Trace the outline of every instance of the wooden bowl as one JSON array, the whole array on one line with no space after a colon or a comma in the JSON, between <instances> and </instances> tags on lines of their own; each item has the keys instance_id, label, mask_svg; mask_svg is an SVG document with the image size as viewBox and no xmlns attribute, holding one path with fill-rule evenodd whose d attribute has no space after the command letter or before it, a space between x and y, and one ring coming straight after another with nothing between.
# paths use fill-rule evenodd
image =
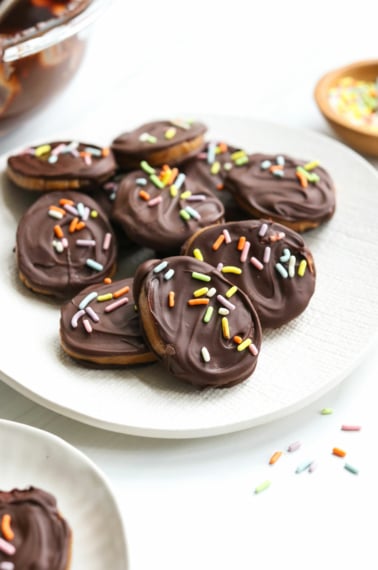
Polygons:
<instances>
[{"instance_id":1,"label":"wooden bowl","mask_svg":"<svg viewBox=\"0 0 378 570\"><path fill-rule=\"evenodd\" d=\"M329 90L336 85L341 78L349 76L357 80L374 81L378 78L378 60L367 60L353 63L326 73L318 82L315 87L314 96L319 109L337 135L347 144L359 152L369 156L378 157L378 135L371 132L368 127L352 125L345 117L333 110L329 103Z\"/></svg>"}]
</instances>

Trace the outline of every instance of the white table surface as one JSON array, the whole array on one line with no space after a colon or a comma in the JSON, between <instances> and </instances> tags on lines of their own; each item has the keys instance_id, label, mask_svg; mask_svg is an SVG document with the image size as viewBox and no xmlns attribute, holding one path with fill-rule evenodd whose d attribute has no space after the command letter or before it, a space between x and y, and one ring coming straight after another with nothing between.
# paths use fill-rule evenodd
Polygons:
<instances>
[{"instance_id":1,"label":"white table surface","mask_svg":"<svg viewBox=\"0 0 378 570\"><path fill-rule=\"evenodd\" d=\"M104 431L67 419L24 398L4 384L0 384L0 417L42 428L65 439L92 459L108 478L123 515L129 550L129 570L189 570L271 569L279 567L295 569L375 569L376 547L375 516L378 506L376 467L378 420L375 383L378 371L378 351L372 349L361 366L332 391L300 411L266 425L223 436L180 440L163 440L129 436ZM337 2L308 3L295 0L264 2L191 2L184 5L168 0L129 3L124 0L114 0L99 22L94 25L93 36L82 69L64 92L34 117L0 139L0 154L36 139L47 140L68 128L83 129L98 122L106 123L115 135L122 132L125 121L176 116L180 113L237 115L267 120L298 128L305 128L334 136L317 110L312 91L320 74L351 61L377 58L377 2L370 0L353 7ZM345 448L360 474L350 474L330 452L336 446ZM299 451L285 455L274 467L267 464L274 450L284 450L295 439L303 443ZM317 459L319 468L313 473L295 474L295 467L304 459ZM359 433L341 432L341 423L359 424L363 427ZM271 482L270 489L254 495L255 486L268 478ZM319 411L326 406L335 411L326 417ZM1 349L9 350L3 337Z\"/></svg>"}]
</instances>

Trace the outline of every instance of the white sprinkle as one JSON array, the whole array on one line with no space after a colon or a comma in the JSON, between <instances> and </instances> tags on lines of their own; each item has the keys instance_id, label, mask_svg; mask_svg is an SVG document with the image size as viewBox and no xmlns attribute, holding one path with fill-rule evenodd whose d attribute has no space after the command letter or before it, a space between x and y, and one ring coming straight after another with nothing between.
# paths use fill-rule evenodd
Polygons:
<instances>
[{"instance_id":1,"label":"white sprinkle","mask_svg":"<svg viewBox=\"0 0 378 570\"><path fill-rule=\"evenodd\" d=\"M16 551L16 550L15 546L11 543L7 541L0 537L0 551L8 555L12 556Z\"/></svg>"},{"instance_id":2,"label":"white sprinkle","mask_svg":"<svg viewBox=\"0 0 378 570\"><path fill-rule=\"evenodd\" d=\"M264 263L268 263L270 259L271 253L271 248L270 246L266 246L264 252L263 257L263 261Z\"/></svg>"},{"instance_id":3,"label":"white sprinkle","mask_svg":"<svg viewBox=\"0 0 378 570\"><path fill-rule=\"evenodd\" d=\"M210 298L214 296L216 293L216 289L215 287L211 287L208 291L206 295L206 296Z\"/></svg>"},{"instance_id":4,"label":"white sprinkle","mask_svg":"<svg viewBox=\"0 0 378 570\"><path fill-rule=\"evenodd\" d=\"M201 350L201 355L203 359L206 363L210 361L210 354L207 348L206 347L202 347Z\"/></svg>"},{"instance_id":5,"label":"white sprinkle","mask_svg":"<svg viewBox=\"0 0 378 570\"><path fill-rule=\"evenodd\" d=\"M291 255L288 266L288 274L290 278L293 278L295 276L295 272L296 258L294 255Z\"/></svg>"},{"instance_id":6,"label":"white sprinkle","mask_svg":"<svg viewBox=\"0 0 378 570\"><path fill-rule=\"evenodd\" d=\"M228 309L224 307L220 307L218 310L218 314L222 316L226 316L229 315L230 312L229 309Z\"/></svg>"},{"instance_id":7,"label":"white sprinkle","mask_svg":"<svg viewBox=\"0 0 378 570\"><path fill-rule=\"evenodd\" d=\"M220 271L221 271L224 265L222 262L219 262L216 267L217 270Z\"/></svg>"},{"instance_id":8,"label":"white sprinkle","mask_svg":"<svg viewBox=\"0 0 378 570\"><path fill-rule=\"evenodd\" d=\"M92 269L96 270L97 271L102 271L104 268L102 264L90 258L89 257L86 261L86 265Z\"/></svg>"},{"instance_id":9,"label":"white sprinkle","mask_svg":"<svg viewBox=\"0 0 378 570\"><path fill-rule=\"evenodd\" d=\"M154 267L153 272L154 273L159 273L165 269L168 265L168 262L166 261L162 261L161 263Z\"/></svg>"},{"instance_id":10,"label":"white sprinkle","mask_svg":"<svg viewBox=\"0 0 378 570\"><path fill-rule=\"evenodd\" d=\"M223 232L223 234L225 238L225 243L228 244L232 242L231 237L228 230L226 229L224 229Z\"/></svg>"},{"instance_id":11,"label":"white sprinkle","mask_svg":"<svg viewBox=\"0 0 378 570\"><path fill-rule=\"evenodd\" d=\"M175 273L175 272L172 268L170 269L164 274L164 278L165 280L169 280L172 279Z\"/></svg>"},{"instance_id":12,"label":"white sprinkle","mask_svg":"<svg viewBox=\"0 0 378 570\"><path fill-rule=\"evenodd\" d=\"M62 213L55 210L49 210L48 213L49 216L55 219L61 219L63 218L63 214Z\"/></svg>"},{"instance_id":13,"label":"white sprinkle","mask_svg":"<svg viewBox=\"0 0 378 570\"><path fill-rule=\"evenodd\" d=\"M268 224L264 223L261 226L259 231L258 234L261 237L263 237L266 233L268 229Z\"/></svg>"},{"instance_id":14,"label":"white sprinkle","mask_svg":"<svg viewBox=\"0 0 378 570\"><path fill-rule=\"evenodd\" d=\"M180 172L177 177L174 183L176 190L179 190L184 182L186 178L186 176L184 173Z\"/></svg>"},{"instance_id":15,"label":"white sprinkle","mask_svg":"<svg viewBox=\"0 0 378 570\"><path fill-rule=\"evenodd\" d=\"M283 278L287 278L288 277L288 273L284 266L280 263L276 263L275 267L278 272Z\"/></svg>"},{"instance_id":16,"label":"white sprinkle","mask_svg":"<svg viewBox=\"0 0 378 570\"><path fill-rule=\"evenodd\" d=\"M98 296L98 293L94 291L92 292L87 294L82 300L79 304L79 309L85 309L88 304Z\"/></svg>"}]
</instances>

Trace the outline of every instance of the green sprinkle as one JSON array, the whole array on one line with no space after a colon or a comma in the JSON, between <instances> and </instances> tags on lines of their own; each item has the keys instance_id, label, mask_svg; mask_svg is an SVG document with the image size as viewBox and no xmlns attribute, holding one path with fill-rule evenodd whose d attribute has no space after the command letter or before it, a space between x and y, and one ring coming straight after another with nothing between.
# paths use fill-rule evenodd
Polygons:
<instances>
[{"instance_id":1,"label":"green sprinkle","mask_svg":"<svg viewBox=\"0 0 378 570\"><path fill-rule=\"evenodd\" d=\"M359 473L358 469L351 465L347 463L345 463L344 468L350 472L356 475Z\"/></svg>"},{"instance_id":2,"label":"green sprinkle","mask_svg":"<svg viewBox=\"0 0 378 570\"><path fill-rule=\"evenodd\" d=\"M190 214L184 209L181 209L179 214L182 219L186 221L190 220L191 218Z\"/></svg>"},{"instance_id":3,"label":"green sprinkle","mask_svg":"<svg viewBox=\"0 0 378 570\"><path fill-rule=\"evenodd\" d=\"M160 189L164 188L164 184L162 180L155 174L151 174L150 176L150 180L156 187Z\"/></svg>"},{"instance_id":4,"label":"green sprinkle","mask_svg":"<svg viewBox=\"0 0 378 570\"><path fill-rule=\"evenodd\" d=\"M271 481L267 480L266 480L255 488L254 493L257 494L265 490L271 485Z\"/></svg>"},{"instance_id":5,"label":"green sprinkle","mask_svg":"<svg viewBox=\"0 0 378 570\"><path fill-rule=\"evenodd\" d=\"M205 315L204 313L203 321L204 323L208 323L211 319L214 311L214 308L211 306L209 306L206 310Z\"/></svg>"},{"instance_id":6,"label":"green sprinkle","mask_svg":"<svg viewBox=\"0 0 378 570\"><path fill-rule=\"evenodd\" d=\"M208 282L211 281L211 276L198 272L192 272L192 278L202 281Z\"/></svg>"},{"instance_id":7,"label":"green sprinkle","mask_svg":"<svg viewBox=\"0 0 378 570\"><path fill-rule=\"evenodd\" d=\"M143 171L149 174L153 174L156 172L154 168L153 167L149 165L147 161L143 160L142 162L141 160L140 166Z\"/></svg>"},{"instance_id":8,"label":"green sprinkle","mask_svg":"<svg viewBox=\"0 0 378 570\"><path fill-rule=\"evenodd\" d=\"M321 414L324 415L329 415L333 413L333 409L331 408L324 408L321 410Z\"/></svg>"},{"instance_id":9,"label":"green sprinkle","mask_svg":"<svg viewBox=\"0 0 378 570\"><path fill-rule=\"evenodd\" d=\"M242 156L234 161L236 166L241 166L249 162L248 156Z\"/></svg>"}]
</instances>

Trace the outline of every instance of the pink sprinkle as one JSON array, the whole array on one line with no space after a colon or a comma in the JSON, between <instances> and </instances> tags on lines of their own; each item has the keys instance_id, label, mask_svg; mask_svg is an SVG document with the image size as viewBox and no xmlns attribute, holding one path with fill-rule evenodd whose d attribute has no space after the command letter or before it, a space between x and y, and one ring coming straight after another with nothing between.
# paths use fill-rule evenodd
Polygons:
<instances>
[{"instance_id":1,"label":"pink sprinkle","mask_svg":"<svg viewBox=\"0 0 378 570\"><path fill-rule=\"evenodd\" d=\"M230 310L234 310L236 308L234 304L233 304L227 299L223 296L219 294L217 296L217 301Z\"/></svg>"},{"instance_id":2,"label":"pink sprinkle","mask_svg":"<svg viewBox=\"0 0 378 570\"><path fill-rule=\"evenodd\" d=\"M258 235L261 237L263 237L266 233L268 229L268 224L264 223L263 223L260 228Z\"/></svg>"},{"instance_id":3,"label":"pink sprinkle","mask_svg":"<svg viewBox=\"0 0 378 570\"><path fill-rule=\"evenodd\" d=\"M258 349L254 343L251 343L248 347L248 348L253 355L256 356L257 356L259 352Z\"/></svg>"},{"instance_id":4,"label":"pink sprinkle","mask_svg":"<svg viewBox=\"0 0 378 570\"><path fill-rule=\"evenodd\" d=\"M85 310L81 309L74 314L71 320L71 324L72 328L77 328L79 319L85 314Z\"/></svg>"},{"instance_id":5,"label":"pink sprinkle","mask_svg":"<svg viewBox=\"0 0 378 570\"><path fill-rule=\"evenodd\" d=\"M224 229L223 232L223 234L225 238L225 243L228 244L232 242L231 237L228 230L226 229Z\"/></svg>"},{"instance_id":6,"label":"pink sprinkle","mask_svg":"<svg viewBox=\"0 0 378 570\"><path fill-rule=\"evenodd\" d=\"M16 549L14 545L0 537L0 551L8 555L13 555L16 551Z\"/></svg>"},{"instance_id":7,"label":"pink sprinkle","mask_svg":"<svg viewBox=\"0 0 378 570\"><path fill-rule=\"evenodd\" d=\"M82 213L81 219L84 221L86 221L88 219L90 212L90 208L87 206L85 206Z\"/></svg>"},{"instance_id":8,"label":"pink sprinkle","mask_svg":"<svg viewBox=\"0 0 378 570\"><path fill-rule=\"evenodd\" d=\"M63 248L66 248L64 249L68 248L68 239L65 237L64 236L61 240L61 241Z\"/></svg>"},{"instance_id":9,"label":"pink sprinkle","mask_svg":"<svg viewBox=\"0 0 378 570\"><path fill-rule=\"evenodd\" d=\"M361 430L361 426L357 425L345 425L345 424L341 426L341 429L344 431L359 431Z\"/></svg>"},{"instance_id":10,"label":"pink sprinkle","mask_svg":"<svg viewBox=\"0 0 378 570\"><path fill-rule=\"evenodd\" d=\"M55 156L59 154L59 153L65 149L65 144L63 143L59 143L53 150L52 148L51 154Z\"/></svg>"},{"instance_id":11,"label":"pink sprinkle","mask_svg":"<svg viewBox=\"0 0 378 570\"><path fill-rule=\"evenodd\" d=\"M206 200L206 196L202 194L193 194L195 195L188 196L186 199L186 201L202 201Z\"/></svg>"},{"instance_id":12,"label":"pink sprinkle","mask_svg":"<svg viewBox=\"0 0 378 570\"><path fill-rule=\"evenodd\" d=\"M251 245L249 241L246 241L242 250L240 258L240 262L244 263L246 260L249 252L250 246Z\"/></svg>"},{"instance_id":13,"label":"pink sprinkle","mask_svg":"<svg viewBox=\"0 0 378 570\"><path fill-rule=\"evenodd\" d=\"M221 271L224 265L221 261L219 264L218 262L216 269L219 271Z\"/></svg>"},{"instance_id":14,"label":"pink sprinkle","mask_svg":"<svg viewBox=\"0 0 378 570\"><path fill-rule=\"evenodd\" d=\"M99 322L100 319L99 318L98 314L94 311L92 307L88 306L85 309L85 311L90 317L94 322Z\"/></svg>"},{"instance_id":15,"label":"pink sprinkle","mask_svg":"<svg viewBox=\"0 0 378 570\"><path fill-rule=\"evenodd\" d=\"M257 269L261 271L262 270L264 266L256 257L252 256L250 259L251 264L255 266Z\"/></svg>"},{"instance_id":16,"label":"pink sprinkle","mask_svg":"<svg viewBox=\"0 0 378 570\"><path fill-rule=\"evenodd\" d=\"M68 212L75 216L78 216L79 214L77 209L71 205L69 204L64 204L63 208Z\"/></svg>"},{"instance_id":17,"label":"pink sprinkle","mask_svg":"<svg viewBox=\"0 0 378 570\"><path fill-rule=\"evenodd\" d=\"M266 246L264 252L263 257L263 261L264 263L268 263L270 259L271 252L271 248L270 246Z\"/></svg>"},{"instance_id":18,"label":"pink sprinkle","mask_svg":"<svg viewBox=\"0 0 378 570\"><path fill-rule=\"evenodd\" d=\"M79 246L83 247L88 246L94 246L96 245L96 241L95 240L85 239L77 239L76 241L76 245Z\"/></svg>"},{"instance_id":19,"label":"pink sprinkle","mask_svg":"<svg viewBox=\"0 0 378 570\"><path fill-rule=\"evenodd\" d=\"M111 312L121 306L127 303L128 303L128 297L124 297L112 303L108 304L105 308L105 312L107 313Z\"/></svg>"},{"instance_id":20,"label":"pink sprinkle","mask_svg":"<svg viewBox=\"0 0 378 570\"><path fill-rule=\"evenodd\" d=\"M83 319L83 325L87 333L91 333L93 330L92 326L88 319Z\"/></svg>"},{"instance_id":21,"label":"pink sprinkle","mask_svg":"<svg viewBox=\"0 0 378 570\"><path fill-rule=\"evenodd\" d=\"M299 449L301 445L301 442L299 441L295 441L288 446L287 451L289 452L293 452Z\"/></svg>"},{"instance_id":22,"label":"pink sprinkle","mask_svg":"<svg viewBox=\"0 0 378 570\"><path fill-rule=\"evenodd\" d=\"M148 201L147 205L150 207L152 207L162 202L162 197L163 196L159 195L154 198Z\"/></svg>"},{"instance_id":23,"label":"pink sprinkle","mask_svg":"<svg viewBox=\"0 0 378 570\"><path fill-rule=\"evenodd\" d=\"M310 465L309 466L308 471L311 473L315 471L318 465L316 461L312 461Z\"/></svg>"},{"instance_id":24,"label":"pink sprinkle","mask_svg":"<svg viewBox=\"0 0 378 570\"><path fill-rule=\"evenodd\" d=\"M103 246L103 250L108 250L110 246L112 237L112 234L109 232L107 232L104 237Z\"/></svg>"}]
</instances>

